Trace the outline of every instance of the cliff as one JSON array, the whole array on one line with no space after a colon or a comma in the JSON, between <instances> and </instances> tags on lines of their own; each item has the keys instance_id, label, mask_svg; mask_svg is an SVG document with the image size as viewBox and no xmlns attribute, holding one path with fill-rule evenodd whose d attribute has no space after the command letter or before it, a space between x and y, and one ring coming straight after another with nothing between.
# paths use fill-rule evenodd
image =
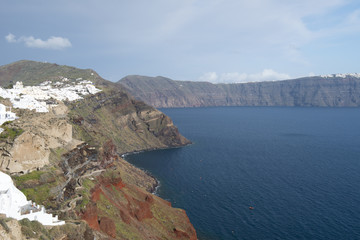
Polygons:
<instances>
[{"instance_id":1,"label":"cliff","mask_svg":"<svg viewBox=\"0 0 360 240\"><path fill-rule=\"evenodd\" d=\"M190 142L182 136L181 136L169 117L157 110L139 101L132 99L127 93L112 89L104 89L104 91L95 95L90 96L81 101L68 104L70 111L69 117L74 126L74 136L93 145L100 145L110 138L114 143L121 154L123 153L137 151L160 148L175 147L186 145Z\"/></svg>"},{"instance_id":2,"label":"cliff","mask_svg":"<svg viewBox=\"0 0 360 240\"><path fill-rule=\"evenodd\" d=\"M154 108L134 99L120 86L103 79L92 70L84 70L53 64L28 61L22 61L0 67L0 83L6 86L12 84L21 79L25 85L36 85L44 81L58 81L66 77L70 81L80 78L90 80L103 91L72 102L66 101L47 113L38 113L34 111L13 109L20 118L3 126L6 130L0 136L1 170L11 175L17 187L31 200L46 207L50 213L57 214L61 220L65 220L68 224L50 229L40 226L35 222L21 221L17 224L8 219L0 219L0 234L9 238L38 239L107 239L196 239L196 233L184 210L172 208L171 204L149 193L156 187L158 181L141 170L136 168L119 157L119 153L153 149L183 146L190 142L180 134L170 118ZM1 99L2 103L8 105L8 101Z\"/></svg>"},{"instance_id":3,"label":"cliff","mask_svg":"<svg viewBox=\"0 0 360 240\"><path fill-rule=\"evenodd\" d=\"M218 106L296 106L339 107L356 107L360 106L360 79L358 75L331 75L327 76L308 77L290 80L269 82L240 83L236 84L214 84L206 82L175 81L167 78L161 77L128 76L120 80L118 83L124 86L132 95L148 104L158 108L179 107L195 107Z\"/></svg>"},{"instance_id":4,"label":"cliff","mask_svg":"<svg viewBox=\"0 0 360 240\"><path fill-rule=\"evenodd\" d=\"M52 111L48 113L37 113L33 111L21 110L14 109L20 118L13 122L4 123L8 129L21 129L21 134L14 138L4 136L4 134L0 135L0 164L0 170L7 171L11 173L31 171L45 166L50 163L49 158L51 153L51 149L62 148L71 148L82 142L72 138L72 127L67 118L67 108L64 104L60 104Z\"/></svg>"}]
</instances>

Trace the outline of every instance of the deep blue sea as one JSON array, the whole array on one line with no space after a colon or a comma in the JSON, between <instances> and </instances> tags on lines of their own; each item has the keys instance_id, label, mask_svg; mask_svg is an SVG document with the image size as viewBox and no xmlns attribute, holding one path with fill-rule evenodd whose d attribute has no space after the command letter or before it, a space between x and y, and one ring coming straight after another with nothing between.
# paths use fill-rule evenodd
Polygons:
<instances>
[{"instance_id":1,"label":"deep blue sea","mask_svg":"<svg viewBox=\"0 0 360 240\"><path fill-rule=\"evenodd\" d=\"M182 148L153 151L127 156L127 160L137 166L148 171L160 181L159 196L170 201L176 207L185 209L200 239L322 239L327 240L360 239L360 108L310 108L221 107L211 108L160 109L171 117L182 134L194 143Z\"/></svg>"}]
</instances>

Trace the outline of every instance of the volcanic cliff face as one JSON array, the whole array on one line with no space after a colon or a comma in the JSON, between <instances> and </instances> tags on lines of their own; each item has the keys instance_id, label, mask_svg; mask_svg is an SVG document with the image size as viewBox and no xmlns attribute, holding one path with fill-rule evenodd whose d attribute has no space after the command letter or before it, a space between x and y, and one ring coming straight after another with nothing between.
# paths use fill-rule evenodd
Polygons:
<instances>
[{"instance_id":1,"label":"volcanic cliff face","mask_svg":"<svg viewBox=\"0 0 360 240\"><path fill-rule=\"evenodd\" d=\"M112 172L111 176L105 177L100 176L96 179L97 183L91 190L91 194L90 201L81 216L88 223L91 228L105 233L110 237L121 239L197 239L196 234L185 213L183 210L172 208L170 203L161 199L156 196L149 193L134 185L125 183L117 172Z\"/></svg>"},{"instance_id":2,"label":"volcanic cliff face","mask_svg":"<svg viewBox=\"0 0 360 240\"><path fill-rule=\"evenodd\" d=\"M140 171L131 172L131 165L127 163L118 156L115 145L110 140L98 151L85 145L79 146L75 149L63 155L60 164L67 182L63 185L64 189L59 191L57 198L66 203L66 208L61 210L63 216L70 216L74 219L80 218L86 221L90 227L95 233L99 232L109 237L119 239L196 239L196 233L188 218L183 210L172 208L169 203L153 195L146 191L153 190L156 185L156 180Z\"/></svg>"},{"instance_id":3,"label":"volcanic cliff face","mask_svg":"<svg viewBox=\"0 0 360 240\"><path fill-rule=\"evenodd\" d=\"M114 143L118 149L119 153L123 153L151 149L182 146L190 143L187 139L180 135L177 129L173 124L170 118L159 111L139 101L132 99L124 92L112 90L105 90L102 92L88 97L81 101L68 104L70 111L69 115L72 120L74 127L74 136L80 139L96 145L100 145L110 138Z\"/></svg>"},{"instance_id":4,"label":"volcanic cliff face","mask_svg":"<svg viewBox=\"0 0 360 240\"><path fill-rule=\"evenodd\" d=\"M360 76L348 75L341 76L321 77L309 77L283 81L233 84L214 84L202 82L176 81L162 77L128 76L117 82L122 85L133 95L138 99L143 101L155 107L191 107L214 106L308 106L331 107L355 107L360 106Z\"/></svg>"},{"instance_id":5,"label":"volcanic cliff face","mask_svg":"<svg viewBox=\"0 0 360 240\"><path fill-rule=\"evenodd\" d=\"M8 138L4 138L0 143L0 169L11 173L20 172L27 172L44 166L49 163L49 157L52 149L63 147L70 147L81 142L72 138L72 126L68 123L67 114L67 107L61 103L54 110L48 113L36 113L32 111L24 110L15 110L21 118L17 120L6 124L7 128L12 129L21 129L21 134L14 139Z\"/></svg>"},{"instance_id":6,"label":"volcanic cliff face","mask_svg":"<svg viewBox=\"0 0 360 240\"><path fill-rule=\"evenodd\" d=\"M68 220L66 225L48 229L33 222L19 221L23 237L30 239L110 239L197 239L196 233L184 210L172 208L169 203L149 193L157 186L157 180L119 157L119 153L161 148L183 146L190 142L180 134L169 118L157 110L129 96L121 86L104 80L93 71L36 62L22 61L16 63L0 67L0 83L9 84L21 79L24 83L38 84L39 80L69 78L91 79L102 91L75 102L65 102L48 113L38 113L27 110L14 110L20 118L10 123L6 123L6 135L0 134L2 170L12 174L15 184L30 200L43 205L52 213L59 215L59 219ZM4 219L0 217L0 233L9 236L18 229L9 219Z\"/></svg>"}]
</instances>

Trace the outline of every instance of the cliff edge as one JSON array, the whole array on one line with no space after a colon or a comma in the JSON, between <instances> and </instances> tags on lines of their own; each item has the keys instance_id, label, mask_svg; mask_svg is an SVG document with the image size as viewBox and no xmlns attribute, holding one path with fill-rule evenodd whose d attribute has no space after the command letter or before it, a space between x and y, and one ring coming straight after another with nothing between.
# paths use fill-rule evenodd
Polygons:
<instances>
[{"instance_id":1,"label":"cliff edge","mask_svg":"<svg viewBox=\"0 0 360 240\"><path fill-rule=\"evenodd\" d=\"M207 82L175 81L168 78L160 77L150 77L133 75L122 78L118 83L123 86L134 96L152 106L159 108L184 107L230 106L292 106L315 107L360 107L360 75L356 74L332 74L334 75L307 77L290 80L267 82L239 83L229 84L214 84Z\"/></svg>"}]
</instances>

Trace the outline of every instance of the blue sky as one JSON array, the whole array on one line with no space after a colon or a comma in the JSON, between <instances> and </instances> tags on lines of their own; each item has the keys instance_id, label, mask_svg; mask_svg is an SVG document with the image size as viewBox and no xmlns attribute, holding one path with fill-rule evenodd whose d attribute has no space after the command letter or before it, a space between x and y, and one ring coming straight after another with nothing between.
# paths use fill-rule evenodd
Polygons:
<instances>
[{"instance_id":1,"label":"blue sky","mask_svg":"<svg viewBox=\"0 0 360 240\"><path fill-rule=\"evenodd\" d=\"M48 62L93 69L106 79L116 81L127 75L134 74L152 76L163 76L178 80L197 80L217 82L240 82L284 79L304 76L337 73L349 73L360 72L359 60L360 46L360 1L354 0L226 0L105 0L101 1L89 0L67 0L57 1L35 0L2 0L0 12L1 31L0 46L1 51L0 66L22 59Z\"/></svg>"}]
</instances>

